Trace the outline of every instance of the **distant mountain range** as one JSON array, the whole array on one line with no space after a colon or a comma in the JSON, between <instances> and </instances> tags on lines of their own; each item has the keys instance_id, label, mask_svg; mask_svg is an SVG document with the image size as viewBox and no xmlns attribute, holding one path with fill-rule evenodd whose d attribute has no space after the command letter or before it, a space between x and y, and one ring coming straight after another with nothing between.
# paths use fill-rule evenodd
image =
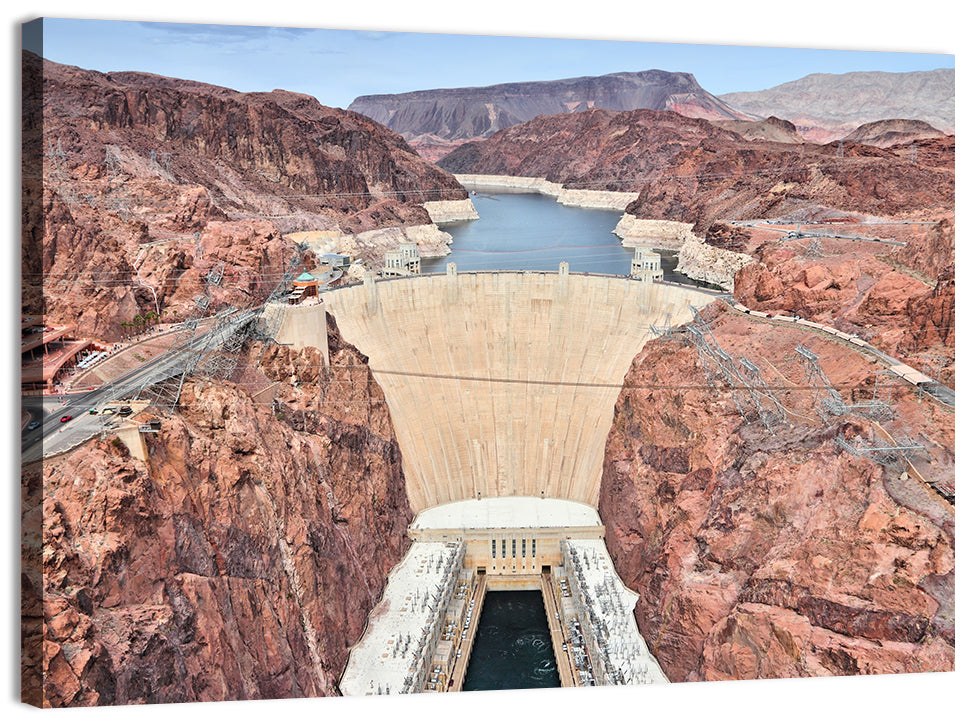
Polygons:
<instances>
[{"instance_id":1,"label":"distant mountain range","mask_svg":"<svg viewBox=\"0 0 964 721\"><path fill-rule=\"evenodd\" d=\"M955 121L954 69L901 73L873 72L855 72L843 74L815 74L762 91L729 93L719 96L722 101L746 114L762 117L775 116L792 122L803 137L813 142L826 142L845 136L860 125L886 119L922 120L944 133L953 134Z\"/></svg>"},{"instance_id":2,"label":"distant mountain range","mask_svg":"<svg viewBox=\"0 0 964 721\"><path fill-rule=\"evenodd\" d=\"M462 142L488 137L499 130L544 115L569 114L593 108L620 111L642 109L674 111L689 117L717 120L750 120L750 116L734 109L702 88L691 74L655 70L547 81L509 83L484 87L426 90L399 94L362 96L353 100L348 109L368 116L400 134L426 157L436 159Z\"/></svg>"},{"instance_id":3,"label":"distant mountain range","mask_svg":"<svg viewBox=\"0 0 964 721\"><path fill-rule=\"evenodd\" d=\"M747 122L773 118L789 121L796 127L783 129L789 142L807 141L824 143L844 137L861 124L887 119L923 120L944 133L954 133L954 73L952 69L905 73L857 72L840 75L816 74L765 91L732 93L717 97L705 91L691 74L652 70L548 81L510 83L483 87L424 90L400 94L360 96L348 108L372 118L403 136L422 156L435 161L465 141L487 138L499 130L544 115L569 114L595 108L619 111L643 109L672 111L685 116L724 123L738 132L760 132L771 139L775 125L753 129Z\"/></svg>"},{"instance_id":4,"label":"distant mountain range","mask_svg":"<svg viewBox=\"0 0 964 721\"><path fill-rule=\"evenodd\" d=\"M436 162L439 167L457 175L501 175L544 178L565 187L640 193L625 211L640 218L654 218L694 223L699 234L721 219L794 217L801 221L821 217L831 208L834 214L867 214L890 218L916 212L924 217L938 217L954 210L954 138L933 132L933 128L891 123L864 127L857 135L864 140L830 144L803 143L796 139L791 123L776 119L724 128L734 122L687 118L673 112L642 110L617 112L595 109L579 113L544 116L502 130L487 139L466 142ZM879 149L866 141L891 138L896 132L905 142Z\"/></svg>"}]
</instances>

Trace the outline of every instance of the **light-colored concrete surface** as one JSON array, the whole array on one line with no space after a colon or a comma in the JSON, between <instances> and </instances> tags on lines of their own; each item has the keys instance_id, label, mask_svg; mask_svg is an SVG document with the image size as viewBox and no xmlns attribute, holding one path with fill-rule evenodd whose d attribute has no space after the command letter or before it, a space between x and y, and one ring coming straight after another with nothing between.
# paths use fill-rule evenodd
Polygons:
<instances>
[{"instance_id":1,"label":"light-colored concrete surface","mask_svg":"<svg viewBox=\"0 0 964 721\"><path fill-rule=\"evenodd\" d=\"M432 655L441 635L445 609L451 599L461 568L461 546L457 544L431 543L415 543L390 575L383 598L369 616L368 627L361 641L351 649L348 663L339 685L342 694L353 696L410 693L423 690Z\"/></svg>"},{"instance_id":2,"label":"light-colored concrete surface","mask_svg":"<svg viewBox=\"0 0 964 721\"><path fill-rule=\"evenodd\" d=\"M638 598L637 594L625 587L615 570L603 540L572 540L564 541L566 567L579 613L581 626L588 631L584 640L593 667L596 685L612 685L664 683L668 681L639 632L633 612Z\"/></svg>"},{"instance_id":3,"label":"light-colored concrete surface","mask_svg":"<svg viewBox=\"0 0 964 721\"><path fill-rule=\"evenodd\" d=\"M568 499L596 507L605 441L612 422L614 404L632 360L651 336L649 325L678 324L691 321L690 304L701 308L714 298L693 288L648 283L611 276L519 272L515 273L453 273L363 284L324 293L325 304L346 340L368 355L374 376L384 390L402 452L410 502L416 511L449 502L480 497L525 496Z\"/></svg>"},{"instance_id":4,"label":"light-colored concrete surface","mask_svg":"<svg viewBox=\"0 0 964 721\"><path fill-rule=\"evenodd\" d=\"M329 349L327 335L327 326L323 302L312 305L288 305L284 303L271 303L264 307L263 320L270 327L277 327L274 337L279 344L292 346L296 351L306 347L315 347L321 351L325 366L329 366Z\"/></svg>"},{"instance_id":5,"label":"light-colored concrete surface","mask_svg":"<svg viewBox=\"0 0 964 721\"><path fill-rule=\"evenodd\" d=\"M548 498L544 499L525 497L503 497L453 502L422 511L410 526L414 530L433 528L448 529L545 528L549 527L602 526L597 510L586 505L574 502Z\"/></svg>"}]
</instances>

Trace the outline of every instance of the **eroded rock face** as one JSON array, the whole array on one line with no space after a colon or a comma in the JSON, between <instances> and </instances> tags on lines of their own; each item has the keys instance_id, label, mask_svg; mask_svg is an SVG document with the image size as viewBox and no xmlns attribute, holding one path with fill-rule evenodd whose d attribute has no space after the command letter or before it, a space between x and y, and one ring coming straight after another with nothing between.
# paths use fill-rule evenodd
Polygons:
<instances>
[{"instance_id":1,"label":"eroded rock face","mask_svg":"<svg viewBox=\"0 0 964 721\"><path fill-rule=\"evenodd\" d=\"M43 486L26 476L24 527L42 529L43 578L27 572L25 628L30 628L30 610L39 615L23 672L26 678L44 677L31 685L34 702L49 706L93 705L317 696L334 694L351 645L361 637L369 610L378 602L387 574L407 549L406 526L411 519L398 448L381 391L370 375L365 357L342 341L331 325L331 369L324 369L316 349L251 348L252 359L261 355L262 371L246 370L239 384L186 384L177 415L164 419L160 433L148 439L149 462L136 461L116 440L95 440L43 466Z\"/></svg>"},{"instance_id":2,"label":"eroded rock face","mask_svg":"<svg viewBox=\"0 0 964 721\"><path fill-rule=\"evenodd\" d=\"M114 341L123 333L121 325L144 313L177 310L181 319L194 309L191 299L204 293L203 277L223 261L226 281L218 293L220 303L264 300L294 255L294 244L282 236L293 231L334 231L351 235L379 229L432 225L424 202L467 199L467 192L449 175L417 155L399 136L361 115L324 106L312 97L289 92L243 93L206 84L139 73L101 73L53 63L24 52L25 119L23 156L34 161L24 216L24 256L30 271L25 278L24 313L45 313L51 323L78 323L78 335ZM33 177L43 158L43 178ZM388 248L375 248L378 263ZM223 289L234 283L234 299Z\"/></svg>"},{"instance_id":3,"label":"eroded rock face","mask_svg":"<svg viewBox=\"0 0 964 721\"><path fill-rule=\"evenodd\" d=\"M702 236L713 223L723 220L775 218L821 206L845 212L888 216L908 212L932 217L953 208L954 186L953 169L954 137L920 141L915 163L904 151L886 150L850 142L839 146L749 140L704 120L689 118L670 112L646 110L615 112L596 109L570 115L544 116L504 129L484 140L468 142L438 161L439 166L454 173L542 177L570 188L639 192L637 198L624 209L635 218L679 221L693 224L695 233Z\"/></svg>"},{"instance_id":4,"label":"eroded rock face","mask_svg":"<svg viewBox=\"0 0 964 721\"><path fill-rule=\"evenodd\" d=\"M733 291L733 279L736 272L741 268L754 262L752 258L744 254L727 250L705 243L687 241L680 249L677 271L690 277L716 285L728 291Z\"/></svg>"},{"instance_id":5,"label":"eroded rock face","mask_svg":"<svg viewBox=\"0 0 964 721\"><path fill-rule=\"evenodd\" d=\"M749 308L788 315L796 315L856 334L872 345L919 368L932 363L928 356L938 356L947 360L940 381L954 385L954 222L944 218L925 233L912 237L905 246L884 255L878 245L844 240L822 239L822 251L815 257L806 256L803 243L766 242L749 251L759 261L739 269L734 275L734 297Z\"/></svg>"},{"instance_id":6,"label":"eroded rock face","mask_svg":"<svg viewBox=\"0 0 964 721\"><path fill-rule=\"evenodd\" d=\"M893 253L894 257L901 263L922 273L928 277L935 280L948 271L953 274L955 263L955 231L956 225L953 217L941 219L934 227L921 237L912 237L905 246Z\"/></svg>"},{"instance_id":7,"label":"eroded rock face","mask_svg":"<svg viewBox=\"0 0 964 721\"><path fill-rule=\"evenodd\" d=\"M720 97L726 102L746 112L761 116L773 115L793 121L806 138L822 142L841 137L862 124L888 119L920 119L944 131L954 132L954 69L938 69L929 71L899 73L877 72L855 72L840 74L818 73L762 91L728 93Z\"/></svg>"},{"instance_id":8,"label":"eroded rock face","mask_svg":"<svg viewBox=\"0 0 964 721\"><path fill-rule=\"evenodd\" d=\"M622 580L641 595L635 614L643 636L671 681L740 679L954 670L953 627L954 509L918 481L842 452L834 443L836 433L869 435L869 423L852 415L827 426L804 420L813 414L812 399L796 393L780 394L794 414L794 428L784 427L772 435L758 422L744 423L726 392L706 391L694 348L676 342L650 343L635 360L616 406L614 425L607 443L599 509L607 530L607 543ZM865 388L873 370L854 354L790 330L787 336L763 333L746 319L727 316L713 323L715 337L734 358L744 354L759 365L771 383L777 379L768 364L794 382L802 374L784 359L798 341L817 349L830 377L850 389ZM903 395L895 400L909 436L924 432L935 442L928 449L932 459L946 459L928 472L953 478L953 419L915 411L913 401Z\"/></svg>"},{"instance_id":9,"label":"eroded rock face","mask_svg":"<svg viewBox=\"0 0 964 721\"><path fill-rule=\"evenodd\" d=\"M594 108L613 110L632 110L641 108L673 111L691 117L718 119L747 119L705 91L691 74L650 70L548 81L509 83L484 87L437 89L390 95L374 95L357 97L349 107L386 125L406 138L426 156L439 157L438 153L456 142L488 137L497 131L540 115L571 114Z\"/></svg>"}]
</instances>

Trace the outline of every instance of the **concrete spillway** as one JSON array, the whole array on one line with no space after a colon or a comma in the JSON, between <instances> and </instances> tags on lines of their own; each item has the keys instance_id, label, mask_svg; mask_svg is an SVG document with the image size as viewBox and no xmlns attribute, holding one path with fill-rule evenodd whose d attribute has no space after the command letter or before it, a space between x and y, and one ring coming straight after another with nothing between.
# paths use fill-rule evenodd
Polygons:
<instances>
[{"instance_id":1,"label":"concrete spillway","mask_svg":"<svg viewBox=\"0 0 964 721\"><path fill-rule=\"evenodd\" d=\"M614 404L632 360L651 336L650 325L679 324L691 319L690 305L702 307L714 299L698 290L615 277L570 275L564 264L559 273L475 273L417 277L353 286L325 293L323 306L334 316L344 338L369 356L373 374L384 391L402 452L410 502L415 512L440 504L481 497L524 496L568 499L596 507L606 438L612 422Z\"/></svg>"}]
</instances>

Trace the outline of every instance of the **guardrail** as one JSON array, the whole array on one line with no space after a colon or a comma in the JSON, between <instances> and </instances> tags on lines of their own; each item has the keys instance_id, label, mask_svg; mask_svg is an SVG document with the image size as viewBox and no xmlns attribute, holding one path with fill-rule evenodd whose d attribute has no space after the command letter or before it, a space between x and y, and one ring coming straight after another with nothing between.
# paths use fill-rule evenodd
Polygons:
<instances>
[{"instance_id":1,"label":"guardrail","mask_svg":"<svg viewBox=\"0 0 964 721\"><path fill-rule=\"evenodd\" d=\"M846 333L834 327L817 323L795 316L774 315L761 311L752 310L730 298L722 298L736 311L758 318L802 326L827 333L875 354L889 364L887 370L892 374L933 397L942 403L954 407L953 391L913 368L898 362L872 346L858 336Z\"/></svg>"},{"instance_id":2,"label":"guardrail","mask_svg":"<svg viewBox=\"0 0 964 721\"><path fill-rule=\"evenodd\" d=\"M499 274L522 275L558 275L560 271L554 270L496 269L492 270L467 270L457 271L457 275L484 275ZM666 285L685 288L722 297L731 295L729 291L712 289L682 282L661 280L649 282L655 285ZM402 281L428 277L447 277L448 273L437 272L398 276L374 276L374 283L380 283ZM622 279L643 282L641 279L626 275L599 273L580 271L569 271L568 275L577 276ZM335 287L319 288L319 295L365 284L363 280L356 280Z\"/></svg>"}]
</instances>

